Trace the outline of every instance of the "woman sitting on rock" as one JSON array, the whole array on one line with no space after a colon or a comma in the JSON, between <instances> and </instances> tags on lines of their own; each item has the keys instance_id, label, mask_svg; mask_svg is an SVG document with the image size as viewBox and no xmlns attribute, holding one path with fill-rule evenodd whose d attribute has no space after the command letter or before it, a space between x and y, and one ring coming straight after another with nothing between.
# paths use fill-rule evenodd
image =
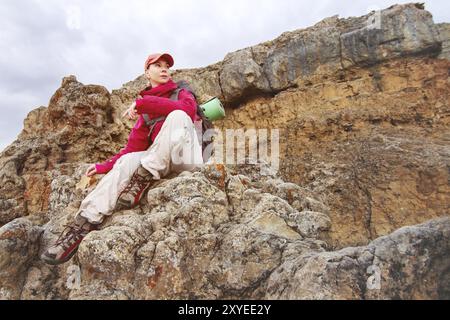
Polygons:
<instances>
[{"instance_id":1,"label":"woman sitting on rock","mask_svg":"<svg viewBox=\"0 0 450 320\"><path fill-rule=\"evenodd\" d=\"M180 89L178 97L178 101L170 100L171 95L179 86L171 79L169 69L174 65L174 60L170 54L157 54L149 55L145 63L145 75L149 82L149 87L140 93L141 99L137 99L123 114L132 119L139 117L129 136L127 145L116 155L103 163L91 165L86 172L87 176L107 173L92 192L84 199L75 217L74 222L66 227L54 245L48 248L41 257L46 263L54 265L66 262L74 255L82 239L91 231L97 228L106 216L110 215L116 210L130 209L137 205L145 192L153 182L173 172L191 171L203 164L202 151L194 126L193 122L197 120L197 103L193 94L185 89ZM153 120L153 124L150 128L145 118Z\"/></svg>"}]
</instances>

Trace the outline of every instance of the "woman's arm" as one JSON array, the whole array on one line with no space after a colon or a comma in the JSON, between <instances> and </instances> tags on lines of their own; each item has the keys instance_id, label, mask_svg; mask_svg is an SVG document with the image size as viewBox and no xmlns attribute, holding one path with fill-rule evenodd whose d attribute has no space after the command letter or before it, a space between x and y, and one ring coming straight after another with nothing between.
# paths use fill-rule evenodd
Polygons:
<instances>
[{"instance_id":1,"label":"woman's arm","mask_svg":"<svg viewBox=\"0 0 450 320\"><path fill-rule=\"evenodd\" d=\"M104 174L109 172L113 167L119 158L128 153L134 152L138 151L131 148L127 143L127 146L119 151L116 155L102 163L99 163L95 164L96 173L99 174Z\"/></svg>"},{"instance_id":2,"label":"woman's arm","mask_svg":"<svg viewBox=\"0 0 450 320\"><path fill-rule=\"evenodd\" d=\"M144 120L140 117L133 129L132 129L128 139L127 145L122 149L116 155L102 163L95 164L96 173L103 174L109 172L117 161L119 159L124 155L133 152L139 152L148 149L149 145L146 133L142 132L144 127L141 122Z\"/></svg>"},{"instance_id":3,"label":"woman's arm","mask_svg":"<svg viewBox=\"0 0 450 320\"><path fill-rule=\"evenodd\" d=\"M166 116L173 111L177 110L181 110L185 112L194 120L197 108L197 103L193 95L189 91L182 89L179 93L179 100L175 101L168 98L153 96L145 96L141 99L136 99L136 109L138 114L148 114L152 117Z\"/></svg>"}]
</instances>

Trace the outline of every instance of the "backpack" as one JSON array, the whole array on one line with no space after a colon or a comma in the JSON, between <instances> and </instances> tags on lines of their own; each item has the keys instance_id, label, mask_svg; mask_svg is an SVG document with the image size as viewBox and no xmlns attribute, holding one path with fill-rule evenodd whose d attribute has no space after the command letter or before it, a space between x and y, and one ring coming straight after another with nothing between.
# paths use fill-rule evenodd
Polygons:
<instances>
[{"instance_id":1,"label":"backpack","mask_svg":"<svg viewBox=\"0 0 450 320\"><path fill-rule=\"evenodd\" d=\"M177 82L177 88L173 92L170 97L171 100L177 101L179 97L179 92L184 89L190 92L194 97L197 102L197 96L187 82L183 80ZM157 123L166 119L166 116L162 116L157 118L151 119L148 114L142 114L146 124L150 129L148 136L149 141L150 145L154 142L151 139L151 135L156 124ZM213 124L205 115L202 108L197 103L197 107L196 114L201 118L202 122L202 138L204 134L208 129L213 129ZM205 139L202 139L202 154L204 151L213 141L205 141ZM205 158L204 161L208 161Z\"/></svg>"}]
</instances>

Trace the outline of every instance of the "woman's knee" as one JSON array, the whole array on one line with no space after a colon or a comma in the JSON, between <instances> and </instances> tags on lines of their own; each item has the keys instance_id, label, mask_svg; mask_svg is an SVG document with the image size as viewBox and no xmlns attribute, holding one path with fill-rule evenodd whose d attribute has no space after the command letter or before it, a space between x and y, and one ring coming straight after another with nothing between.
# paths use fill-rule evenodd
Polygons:
<instances>
[{"instance_id":1,"label":"woman's knee","mask_svg":"<svg viewBox=\"0 0 450 320\"><path fill-rule=\"evenodd\" d=\"M171 120L178 119L182 120L187 119L191 120L191 119L187 113L185 111L181 110L175 110L171 112L170 112L167 117L166 120Z\"/></svg>"}]
</instances>

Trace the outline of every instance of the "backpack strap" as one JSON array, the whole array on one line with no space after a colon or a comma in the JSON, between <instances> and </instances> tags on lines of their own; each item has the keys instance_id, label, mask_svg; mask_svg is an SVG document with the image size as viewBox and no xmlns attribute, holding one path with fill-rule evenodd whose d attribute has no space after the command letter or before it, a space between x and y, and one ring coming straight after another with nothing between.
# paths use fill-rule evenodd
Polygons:
<instances>
[{"instance_id":1,"label":"backpack strap","mask_svg":"<svg viewBox=\"0 0 450 320\"><path fill-rule=\"evenodd\" d=\"M178 100L178 96L181 89L184 89L190 92L194 97L196 101L197 101L197 96L187 82L183 80L182 80L178 82L177 81L178 88L172 93L171 98L173 100ZM203 110L197 102L197 104L197 111L196 109L197 114L201 117L203 125L203 131L213 127L211 121L207 119L207 118L204 114Z\"/></svg>"},{"instance_id":2,"label":"backpack strap","mask_svg":"<svg viewBox=\"0 0 450 320\"><path fill-rule=\"evenodd\" d=\"M143 117L147 126L150 127L154 125L155 123L165 119L166 118L165 116L157 117L159 118L150 119L149 115L147 114L143 114Z\"/></svg>"},{"instance_id":3,"label":"backpack strap","mask_svg":"<svg viewBox=\"0 0 450 320\"><path fill-rule=\"evenodd\" d=\"M143 117L146 124L150 129L148 136L148 138L151 144L153 142L151 139L151 135L157 122L164 120L167 117L163 116L156 118L150 120L150 118L148 114L143 114Z\"/></svg>"},{"instance_id":4,"label":"backpack strap","mask_svg":"<svg viewBox=\"0 0 450 320\"><path fill-rule=\"evenodd\" d=\"M186 81L182 80L180 81L178 81L177 84L178 88L172 93L171 98L173 100L178 100L178 96L181 89L184 89L188 91L194 96L195 100L197 100L197 96L196 95L190 86Z\"/></svg>"}]
</instances>

